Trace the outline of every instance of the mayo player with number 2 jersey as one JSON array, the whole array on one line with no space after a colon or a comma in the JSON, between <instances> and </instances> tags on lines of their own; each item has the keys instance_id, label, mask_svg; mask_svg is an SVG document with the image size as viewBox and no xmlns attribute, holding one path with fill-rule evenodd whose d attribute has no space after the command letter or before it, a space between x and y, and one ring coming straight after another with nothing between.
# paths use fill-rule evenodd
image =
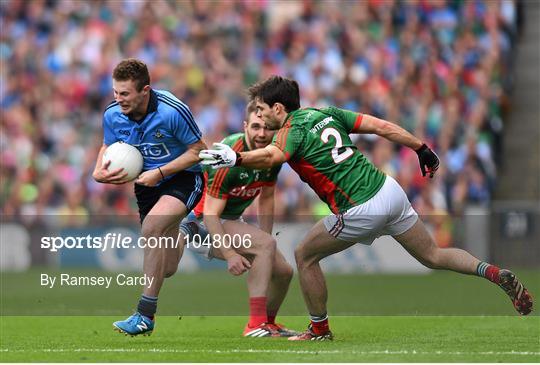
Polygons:
<instances>
[{"instance_id":1,"label":"mayo player with number 2 jersey","mask_svg":"<svg viewBox=\"0 0 540 365\"><path fill-rule=\"evenodd\" d=\"M348 136L352 133L363 133L374 134L416 150L423 176L433 176L439 165L439 160L435 153L423 142L395 124L366 114L357 113L333 107L321 109L308 108L300 109L299 87L295 80L274 76L249 88L250 97L257 103L257 113L269 129L279 129L272 144L261 150L239 153L222 146L217 146L213 149L201 151L202 164L218 168L237 166L256 168L265 168L287 162L330 208L333 214L322 219L310 230L295 250L295 254L301 286L311 319L308 329L302 334L288 339L293 340L331 340L333 336L329 327L326 304L327 298L327 289L319 261L325 257L341 251L357 243L370 245L380 235L391 235L413 256L424 265L436 269L447 269L466 274L482 276L500 286L510 298L516 310L524 316L532 311L532 297L512 272L481 261L462 249L437 247L413 208L401 186L391 177L386 175L379 170L359 152Z\"/></svg>"}]
</instances>

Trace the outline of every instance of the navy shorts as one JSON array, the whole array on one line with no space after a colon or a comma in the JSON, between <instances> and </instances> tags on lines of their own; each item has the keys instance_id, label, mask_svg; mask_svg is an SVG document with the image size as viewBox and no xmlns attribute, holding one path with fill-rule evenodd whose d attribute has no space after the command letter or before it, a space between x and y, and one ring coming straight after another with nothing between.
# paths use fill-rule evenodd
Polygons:
<instances>
[{"instance_id":1,"label":"navy shorts","mask_svg":"<svg viewBox=\"0 0 540 365\"><path fill-rule=\"evenodd\" d=\"M135 184L135 192L141 223L153 207L163 195L173 196L183 202L187 209L188 214L197 204L201 200L204 184L203 174L199 172L181 171L166 181L157 186L151 187Z\"/></svg>"}]
</instances>

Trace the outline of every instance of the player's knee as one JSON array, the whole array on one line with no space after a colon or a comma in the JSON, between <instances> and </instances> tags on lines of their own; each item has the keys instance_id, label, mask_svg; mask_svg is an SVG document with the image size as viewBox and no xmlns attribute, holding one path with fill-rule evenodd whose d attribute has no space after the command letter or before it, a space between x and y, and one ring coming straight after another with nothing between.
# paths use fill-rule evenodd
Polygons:
<instances>
[{"instance_id":1,"label":"player's knee","mask_svg":"<svg viewBox=\"0 0 540 365\"><path fill-rule=\"evenodd\" d=\"M173 270L167 270L164 275L165 279L166 278L172 277L175 274L177 270L175 269L171 269Z\"/></svg>"},{"instance_id":2,"label":"player's knee","mask_svg":"<svg viewBox=\"0 0 540 365\"><path fill-rule=\"evenodd\" d=\"M299 245L295 250L295 258L297 266L300 270L303 267L309 266L316 263L320 260L318 256L307 250L305 245Z\"/></svg>"},{"instance_id":3,"label":"player's knee","mask_svg":"<svg viewBox=\"0 0 540 365\"><path fill-rule=\"evenodd\" d=\"M257 247L257 253L260 255L270 256L274 257L277 245L276 240L271 237L267 238L269 239L263 240L259 243L261 244Z\"/></svg>"},{"instance_id":4,"label":"player's knee","mask_svg":"<svg viewBox=\"0 0 540 365\"><path fill-rule=\"evenodd\" d=\"M143 225L143 226L141 230L141 235L144 237L148 238L153 237L158 238L164 235L165 231L162 227L160 227L157 225Z\"/></svg>"},{"instance_id":5,"label":"player's knee","mask_svg":"<svg viewBox=\"0 0 540 365\"><path fill-rule=\"evenodd\" d=\"M291 281L294 274L294 271L291 265L286 262L283 262L278 265L276 265L273 272L273 276L280 281L289 283Z\"/></svg>"},{"instance_id":6,"label":"player's knee","mask_svg":"<svg viewBox=\"0 0 540 365\"><path fill-rule=\"evenodd\" d=\"M164 277L167 278L171 277L172 276L176 273L178 268L178 264L171 264L167 266L164 273Z\"/></svg>"},{"instance_id":7,"label":"player's knee","mask_svg":"<svg viewBox=\"0 0 540 365\"><path fill-rule=\"evenodd\" d=\"M148 216L143 223L141 228L141 232L142 236L149 238L150 237L155 237L157 238L165 236L169 236L173 235L176 237L178 234L178 221L169 221L161 219L157 216Z\"/></svg>"}]
</instances>

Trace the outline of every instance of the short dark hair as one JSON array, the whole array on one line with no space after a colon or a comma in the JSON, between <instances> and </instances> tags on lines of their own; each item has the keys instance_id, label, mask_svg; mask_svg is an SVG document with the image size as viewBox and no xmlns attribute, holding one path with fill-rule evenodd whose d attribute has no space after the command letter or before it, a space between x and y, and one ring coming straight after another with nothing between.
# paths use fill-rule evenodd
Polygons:
<instances>
[{"instance_id":1,"label":"short dark hair","mask_svg":"<svg viewBox=\"0 0 540 365\"><path fill-rule=\"evenodd\" d=\"M291 112L300 108L300 96L298 83L294 80L275 75L262 82L257 83L251 86L248 90L250 100L258 99L270 106L270 107L279 102L285 106L287 112Z\"/></svg>"},{"instance_id":2,"label":"short dark hair","mask_svg":"<svg viewBox=\"0 0 540 365\"><path fill-rule=\"evenodd\" d=\"M255 100L250 100L246 106L245 111L245 119L243 119L247 122L249 122L249 118L252 113L256 113L257 109Z\"/></svg>"},{"instance_id":3,"label":"short dark hair","mask_svg":"<svg viewBox=\"0 0 540 365\"><path fill-rule=\"evenodd\" d=\"M150 84L150 77L147 65L143 62L137 59L130 58L122 61L114 68L112 76L114 80L120 81L124 81L131 80L135 82L135 86L137 91L141 91L143 87Z\"/></svg>"}]
</instances>

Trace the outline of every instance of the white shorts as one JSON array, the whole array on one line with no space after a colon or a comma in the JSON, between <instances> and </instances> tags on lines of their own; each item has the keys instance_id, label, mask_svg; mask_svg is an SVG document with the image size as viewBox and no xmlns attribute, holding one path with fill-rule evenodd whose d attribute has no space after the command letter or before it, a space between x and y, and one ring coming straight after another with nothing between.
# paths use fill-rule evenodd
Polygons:
<instances>
[{"instance_id":1,"label":"white shorts","mask_svg":"<svg viewBox=\"0 0 540 365\"><path fill-rule=\"evenodd\" d=\"M374 240L383 235L398 235L410 229L417 221L418 215L411 205L405 193L399 184L392 177L387 176L385 182L381 188L372 198L365 202L350 209L343 213L335 215L330 215L324 218L323 222L328 232L333 236L339 239L350 242L356 242L367 245L371 245Z\"/></svg>"}]
</instances>

